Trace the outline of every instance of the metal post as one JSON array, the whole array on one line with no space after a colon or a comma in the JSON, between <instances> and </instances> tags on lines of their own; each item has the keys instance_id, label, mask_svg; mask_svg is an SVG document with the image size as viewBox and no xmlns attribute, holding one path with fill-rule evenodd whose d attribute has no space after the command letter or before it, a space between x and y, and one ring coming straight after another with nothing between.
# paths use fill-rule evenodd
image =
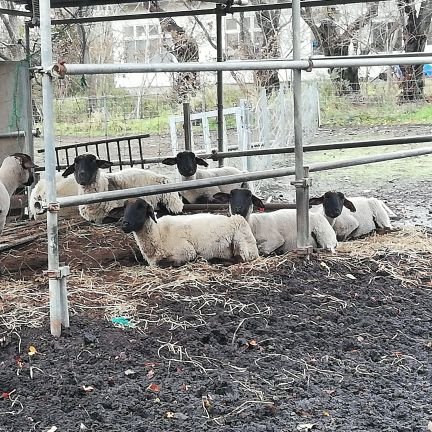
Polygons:
<instances>
[{"instance_id":1,"label":"metal post","mask_svg":"<svg viewBox=\"0 0 432 432\"><path fill-rule=\"evenodd\" d=\"M223 102L223 71L217 71L217 106L218 118L217 123L218 139L218 151L224 151L224 125ZM223 6L220 4L216 4L216 27L217 49L217 62L223 62L222 23L222 16ZM224 160L220 158L219 163L219 167L224 167Z\"/></svg>"},{"instance_id":2,"label":"metal post","mask_svg":"<svg viewBox=\"0 0 432 432\"><path fill-rule=\"evenodd\" d=\"M309 181L304 177L303 156L303 141L302 108L302 96L301 69L296 69L292 71L293 81L294 129L295 153L295 182L293 182L296 188L297 222L297 247L300 252L308 252L309 243L309 212L308 195ZM292 20L293 42L293 57L294 61L301 59L301 38L300 0L292 0Z\"/></svg>"},{"instance_id":3,"label":"metal post","mask_svg":"<svg viewBox=\"0 0 432 432\"><path fill-rule=\"evenodd\" d=\"M26 59L29 65L29 67L31 67L31 63L30 46L30 24L32 24L28 21L26 21L25 24L25 45Z\"/></svg>"},{"instance_id":4,"label":"metal post","mask_svg":"<svg viewBox=\"0 0 432 432\"><path fill-rule=\"evenodd\" d=\"M184 130L185 148L186 151L192 151L192 138L191 117L191 112L190 103L186 102L184 103L183 104L183 112L184 122L183 126Z\"/></svg>"},{"instance_id":5,"label":"metal post","mask_svg":"<svg viewBox=\"0 0 432 432\"><path fill-rule=\"evenodd\" d=\"M40 26L41 48L41 56L43 72L42 81L43 105L43 119L46 173L47 187L47 198L49 205L47 219L48 253L48 269L47 274L49 278L50 310L50 321L51 333L57 337L61 335L61 324L68 325L68 317L63 314L67 310L65 285L62 290L62 272L59 265L58 230L58 222L57 217L58 205L56 201L56 184L55 177L56 171L54 130L53 123L54 119L53 108L53 86L51 73L49 72L53 63L52 56L51 27L51 13L50 0L40 0Z\"/></svg>"}]
</instances>

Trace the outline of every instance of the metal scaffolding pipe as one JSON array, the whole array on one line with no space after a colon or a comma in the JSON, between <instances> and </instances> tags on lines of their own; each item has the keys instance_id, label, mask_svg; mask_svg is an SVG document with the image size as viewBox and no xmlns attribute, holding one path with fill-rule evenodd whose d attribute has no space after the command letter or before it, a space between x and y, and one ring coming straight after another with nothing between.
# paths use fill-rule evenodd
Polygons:
<instances>
[{"instance_id":1,"label":"metal scaffolding pipe","mask_svg":"<svg viewBox=\"0 0 432 432\"><path fill-rule=\"evenodd\" d=\"M62 285L61 271L59 261L57 210L50 204L47 219L48 253L48 268L50 303L50 315L51 333L57 337L61 335L61 325L69 326L67 311L67 302L65 307L66 287ZM52 76L45 72L42 77L42 82L44 130L45 160L46 164L47 198L48 203L55 203L56 201L56 170L54 126L53 97L53 89ZM52 56L51 25L50 10L50 0L40 0L40 22L41 56L42 67L46 70L53 64Z\"/></svg>"},{"instance_id":2,"label":"metal scaffolding pipe","mask_svg":"<svg viewBox=\"0 0 432 432\"><path fill-rule=\"evenodd\" d=\"M185 204L183 208L183 212L194 211L199 211L203 212L208 211L229 210L229 204ZM268 210L291 209L296 209L296 204L292 203L278 202L272 203L265 203L265 209Z\"/></svg>"},{"instance_id":3,"label":"metal scaffolding pipe","mask_svg":"<svg viewBox=\"0 0 432 432\"><path fill-rule=\"evenodd\" d=\"M223 71L217 71L217 137L218 151L223 153L224 149L224 115L223 86ZM216 18L216 22L217 62L223 62L223 47L222 40L223 36L222 29L222 18L223 8L221 4L217 4L216 7L217 13ZM220 158L218 163L219 167L224 167L224 162L223 158Z\"/></svg>"},{"instance_id":4,"label":"metal scaffolding pipe","mask_svg":"<svg viewBox=\"0 0 432 432\"><path fill-rule=\"evenodd\" d=\"M309 245L309 191L309 180L305 178L304 167L303 140L303 119L302 115L303 111L302 96L302 73L301 69L295 69L292 71L293 87L294 134L295 172L295 182L292 183L296 189L297 223L297 249L300 251L306 251ZM293 44L293 57L294 61L299 61L301 57L301 23L300 0L293 0L292 5L292 22Z\"/></svg>"},{"instance_id":5,"label":"metal scaffolding pipe","mask_svg":"<svg viewBox=\"0 0 432 432\"><path fill-rule=\"evenodd\" d=\"M26 136L26 132L24 131L11 131L13 132L8 132L0 133L0 139L16 138L20 137L24 137ZM40 133L39 129L35 129L37 130L32 130L32 135L36 137L40 137Z\"/></svg>"},{"instance_id":6,"label":"metal scaffolding pipe","mask_svg":"<svg viewBox=\"0 0 432 432\"><path fill-rule=\"evenodd\" d=\"M157 12L137 14L129 14L110 16L100 16L76 18L58 19L51 20L53 25L88 24L96 22L107 22L118 21L168 18L194 16L216 15L216 8L209 8L207 9L201 9L178 11ZM282 3L263 4L252 6L231 7L227 9L227 13L233 14L235 13L254 12L262 10L288 9L292 8L292 2L280 2ZM344 0L342 3L341 0L303 0L300 7L326 7L334 5L366 3L378 1L390 1L388 0ZM74 6L79 6L75 1Z\"/></svg>"},{"instance_id":7,"label":"metal scaffolding pipe","mask_svg":"<svg viewBox=\"0 0 432 432\"><path fill-rule=\"evenodd\" d=\"M192 137L191 116L191 109L190 104L189 102L185 102L184 104L183 102L183 126L184 132L185 146L185 150L188 151L192 151Z\"/></svg>"},{"instance_id":8,"label":"metal scaffolding pipe","mask_svg":"<svg viewBox=\"0 0 432 432\"><path fill-rule=\"evenodd\" d=\"M317 68L353 67L370 66L379 66L427 64L432 61L432 54L423 53L425 55L417 57L401 55L390 58L368 58L366 57L358 59L349 58L331 59L329 60L324 58L305 60L267 60L253 61L249 60L243 61L207 62L164 63L142 64L127 63L107 64L66 64L66 74L71 75L94 74L154 73L159 72L192 72L215 71L258 70L285 69L295 69L310 70ZM51 71L52 67L42 69Z\"/></svg>"},{"instance_id":9,"label":"metal scaffolding pipe","mask_svg":"<svg viewBox=\"0 0 432 432\"><path fill-rule=\"evenodd\" d=\"M432 142L432 135L426 135L424 136L399 137L376 140L368 140L344 142L339 142L324 144L316 144L303 146L303 152L328 151L341 149L360 148L365 148L392 145L410 144L417 143ZM281 147L272 149L261 149L237 151L231 151L220 153L215 149L212 153L197 153L197 156L206 159L210 159L217 160L221 158L227 159L248 156L270 155L283 154L294 154L295 147ZM160 163L165 159L173 155L162 156L139 159L133 159L130 163L134 165ZM111 161L114 166L124 165L126 161ZM67 164L62 164L56 167L59 169L67 169ZM38 167L35 171L44 171L44 167Z\"/></svg>"},{"instance_id":10,"label":"metal scaffolding pipe","mask_svg":"<svg viewBox=\"0 0 432 432\"><path fill-rule=\"evenodd\" d=\"M155 185L121 190L102 192L76 196L66 197L59 197L58 202L61 207L68 207L134 197L145 196L157 194L209 187L242 182L288 176L295 174L295 169L291 167L249 173L245 173L234 175L187 181L180 183L175 183L160 185ZM432 148L422 148L416 149L368 156L359 158L348 159L332 162L316 163L309 166L309 171L314 172L354 166L410 157L432 154Z\"/></svg>"}]
</instances>

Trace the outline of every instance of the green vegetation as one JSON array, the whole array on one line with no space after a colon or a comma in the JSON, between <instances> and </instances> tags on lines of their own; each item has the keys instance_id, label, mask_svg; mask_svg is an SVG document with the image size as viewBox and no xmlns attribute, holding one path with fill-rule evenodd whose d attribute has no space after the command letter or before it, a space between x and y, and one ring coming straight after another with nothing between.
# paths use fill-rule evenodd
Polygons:
<instances>
[{"instance_id":1,"label":"green vegetation","mask_svg":"<svg viewBox=\"0 0 432 432\"><path fill-rule=\"evenodd\" d=\"M90 137L145 133L149 133L153 135L169 133L169 117L173 115L182 115L182 105L177 102L172 94L161 95L147 94L140 96L128 94L125 90L112 88L110 96L94 98L87 96L78 96L71 98L57 98L55 103L56 113L56 134L63 136ZM432 104L425 102L400 104L397 99L400 91L396 83L381 82L362 83L360 94L341 96L337 94L333 85L328 79L319 82L321 121L323 125L336 126L367 126L413 124L428 124L432 122ZM208 86L191 99L192 112L212 111L216 109L216 86ZM257 94L250 85L242 88L234 86L227 86L224 91L225 107L237 106L241 98L256 98ZM227 116L225 125L229 129L235 127L235 116ZM425 95L432 95L432 80L426 80ZM209 120L210 131L217 131L217 120L213 118ZM194 123L193 128L196 133L201 132L201 125ZM181 131L182 125L178 124L178 131Z\"/></svg>"},{"instance_id":2,"label":"green vegetation","mask_svg":"<svg viewBox=\"0 0 432 432\"><path fill-rule=\"evenodd\" d=\"M363 83L360 94L343 96L336 95L333 87L328 80L320 84L320 92L321 120L323 125L346 126L369 126L386 125L409 124L429 124L432 120L432 106L426 102L410 103L398 103L399 87L395 84L391 84L386 82L368 83ZM425 95L430 94L432 90L432 82L426 81Z\"/></svg>"},{"instance_id":3,"label":"green vegetation","mask_svg":"<svg viewBox=\"0 0 432 432\"><path fill-rule=\"evenodd\" d=\"M325 176L328 178L342 178L346 176L348 182L351 179L357 179L372 178L385 181L397 178L409 178L412 180L432 179L432 171L430 165L430 157L424 157L416 158L415 157L403 159L362 165L320 173L320 176ZM411 144L349 149L326 151L328 152L315 152L305 153L305 164L310 164L318 162L328 162L337 160L350 159L377 154L427 147L429 144L421 143L416 144Z\"/></svg>"}]
</instances>

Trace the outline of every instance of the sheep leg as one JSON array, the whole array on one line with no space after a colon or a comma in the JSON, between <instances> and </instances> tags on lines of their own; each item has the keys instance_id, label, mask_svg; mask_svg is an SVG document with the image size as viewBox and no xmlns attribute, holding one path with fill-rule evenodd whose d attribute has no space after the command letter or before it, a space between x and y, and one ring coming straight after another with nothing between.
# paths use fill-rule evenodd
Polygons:
<instances>
[{"instance_id":1,"label":"sheep leg","mask_svg":"<svg viewBox=\"0 0 432 432\"><path fill-rule=\"evenodd\" d=\"M279 249L281 249L285 242L285 239L279 234L275 232L268 233L269 237L270 238L257 242L258 249L261 255L268 255Z\"/></svg>"}]
</instances>

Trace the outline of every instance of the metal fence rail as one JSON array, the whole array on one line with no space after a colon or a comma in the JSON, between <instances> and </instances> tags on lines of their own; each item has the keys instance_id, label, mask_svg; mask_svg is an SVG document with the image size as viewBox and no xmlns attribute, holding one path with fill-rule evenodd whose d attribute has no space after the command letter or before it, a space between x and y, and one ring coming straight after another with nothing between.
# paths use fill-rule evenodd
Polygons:
<instances>
[{"instance_id":1,"label":"metal fence rail","mask_svg":"<svg viewBox=\"0 0 432 432\"><path fill-rule=\"evenodd\" d=\"M125 166L132 167L139 164L144 169L144 158L143 139L151 137L149 134L142 134L140 135L126 136L109 139L96 140L86 142L60 146L55 148L56 162L56 170L59 171L70 165L75 157L82 153L91 151L101 158L111 161L114 155L115 166L119 166L120 170ZM139 155L139 159L135 159L135 154L138 149ZM36 171L44 171L46 167L40 167ZM37 153L44 153L45 149L39 149ZM110 168L110 172L113 170Z\"/></svg>"}]
</instances>

